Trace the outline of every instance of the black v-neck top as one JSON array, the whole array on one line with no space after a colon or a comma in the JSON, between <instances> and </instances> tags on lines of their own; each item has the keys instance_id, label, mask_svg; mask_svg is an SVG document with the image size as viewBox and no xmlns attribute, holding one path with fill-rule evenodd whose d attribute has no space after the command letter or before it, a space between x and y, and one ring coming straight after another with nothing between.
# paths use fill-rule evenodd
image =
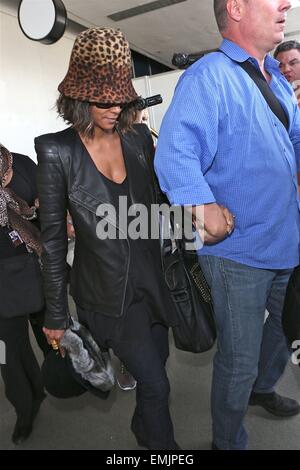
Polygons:
<instances>
[{"instance_id":1,"label":"black v-neck top","mask_svg":"<svg viewBox=\"0 0 300 470\"><path fill-rule=\"evenodd\" d=\"M128 237L130 252L130 262L123 317L113 318L99 312L87 312L80 309L81 313L97 324L101 346L106 347L110 347L110 340L113 338L119 340L125 336L128 336L128 331L134 332L137 330L141 331L145 328L147 324L159 323L172 324L172 311L174 307L171 301L169 293L163 277L157 248L156 241L149 239L143 239L139 238L135 240ZM128 177L121 183L117 183L111 180L101 173L95 166L95 170L98 171L100 177L105 180L110 192L110 198L115 208L119 206L119 196L127 196L127 214L128 227L133 218L128 215L128 210L131 203L129 191Z\"/></svg>"}]
</instances>

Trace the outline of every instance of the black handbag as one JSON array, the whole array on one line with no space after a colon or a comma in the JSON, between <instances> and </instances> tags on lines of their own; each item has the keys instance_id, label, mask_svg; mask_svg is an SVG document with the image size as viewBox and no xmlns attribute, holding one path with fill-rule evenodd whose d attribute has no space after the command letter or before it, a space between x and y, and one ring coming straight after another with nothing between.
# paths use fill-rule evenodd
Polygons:
<instances>
[{"instance_id":1,"label":"black handbag","mask_svg":"<svg viewBox=\"0 0 300 470\"><path fill-rule=\"evenodd\" d=\"M25 253L25 254L9 257L11 258L0 259L0 317L5 319L26 315L37 312L43 309L44 305L44 298L41 268L37 257L35 253Z\"/></svg>"},{"instance_id":2,"label":"black handbag","mask_svg":"<svg viewBox=\"0 0 300 470\"><path fill-rule=\"evenodd\" d=\"M164 231L162 219L160 217L161 255L164 278L169 289L174 304L176 315L176 325L172 327L174 341L176 348L184 351L197 353L204 352L212 348L216 339L216 329L213 314L213 306L209 288L199 263L196 251L186 250L184 240L180 240L175 237L164 240L163 237ZM152 157L146 153L146 158L151 177L156 203L161 204L168 204L166 197L161 191L156 176L153 165ZM173 227L172 213L169 222L170 228L170 232L174 232Z\"/></svg>"},{"instance_id":3,"label":"black handbag","mask_svg":"<svg viewBox=\"0 0 300 470\"><path fill-rule=\"evenodd\" d=\"M177 324L172 327L173 335L176 348L186 351L197 353L204 352L212 348L216 339L216 330L213 313L213 305L209 287L200 266L196 251L185 250L185 243L181 240L172 239L173 248L166 249L166 244L163 248L162 253L162 260L164 277L171 294L172 299L175 306L177 319Z\"/></svg>"},{"instance_id":4,"label":"black handbag","mask_svg":"<svg viewBox=\"0 0 300 470\"><path fill-rule=\"evenodd\" d=\"M286 293L283 310L282 319L282 323L284 332L288 340L289 345L292 347L293 342L300 339L300 265L296 268L295 268L289 280Z\"/></svg>"},{"instance_id":5,"label":"black handbag","mask_svg":"<svg viewBox=\"0 0 300 470\"><path fill-rule=\"evenodd\" d=\"M42 366L42 374L45 387L50 394L58 398L69 398L81 395L87 391L102 399L106 399L110 391L115 385L115 376L110 357L109 351L101 349L85 326L82 325L70 318L69 322L70 326L66 331L60 342L61 347L65 349L65 355L63 358L58 351L51 350L46 357Z\"/></svg>"}]
</instances>

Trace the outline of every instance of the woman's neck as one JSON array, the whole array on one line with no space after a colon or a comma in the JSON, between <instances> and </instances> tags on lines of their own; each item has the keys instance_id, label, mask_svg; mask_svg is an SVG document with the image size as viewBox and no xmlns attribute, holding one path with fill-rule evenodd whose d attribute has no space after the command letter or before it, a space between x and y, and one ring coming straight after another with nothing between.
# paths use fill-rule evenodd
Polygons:
<instances>
[{"instance_id":1,"label":"woman's neck","mask_svg":"<svg viewBox=\"0 0 300 470\"><path fill-rule=\"evenodd\" d=\"M81 134L80 135L81 138L84 143L87 144L91 145L96 144L107 143L111 142L117 138L118 136L116 129L106 130L99 128L95 128L93 137L90 138Z\"/></svg>"}]
</instances>

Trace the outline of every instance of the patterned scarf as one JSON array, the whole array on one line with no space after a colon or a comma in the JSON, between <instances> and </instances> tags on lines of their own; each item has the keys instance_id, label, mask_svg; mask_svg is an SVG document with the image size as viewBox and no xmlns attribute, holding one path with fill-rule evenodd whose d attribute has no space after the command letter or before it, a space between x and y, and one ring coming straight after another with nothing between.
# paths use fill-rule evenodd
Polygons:
<instances>
[{"instance_id":1,"label":"patterned scarf","mask_svg":"<svg viewBox=\"0 0 300 470\"><path fill-rule=\"evenodd\" d=\"M29 207L27 203L16 195L11 189L4 187L5 179L6 176L12 169L13 158L10 152L0 143L0 227L6 227L8 226L17 231L23 240L29 252L35 251L41 257L42 247L39 230L28 220L33 216L35 209L34 207Z\"/></svg>"}]
</instances>

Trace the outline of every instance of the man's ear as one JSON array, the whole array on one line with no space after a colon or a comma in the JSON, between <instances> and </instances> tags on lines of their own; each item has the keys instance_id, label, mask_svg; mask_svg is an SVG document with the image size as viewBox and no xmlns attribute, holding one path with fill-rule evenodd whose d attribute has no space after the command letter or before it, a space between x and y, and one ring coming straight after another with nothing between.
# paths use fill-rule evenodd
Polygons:
<instances>
[{"instance_id":1,"label":"man's ear","mask_svg":"<svg viewBox=\"0 0 300 470\"><path fill-rule=\"evenodd\" d=\"M228 16L234 21L238 22L241 20L243 12L244 6L243 0L228 0L226 8L227 8Z\"/></svg>"}]
</instances>

